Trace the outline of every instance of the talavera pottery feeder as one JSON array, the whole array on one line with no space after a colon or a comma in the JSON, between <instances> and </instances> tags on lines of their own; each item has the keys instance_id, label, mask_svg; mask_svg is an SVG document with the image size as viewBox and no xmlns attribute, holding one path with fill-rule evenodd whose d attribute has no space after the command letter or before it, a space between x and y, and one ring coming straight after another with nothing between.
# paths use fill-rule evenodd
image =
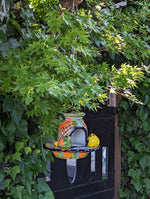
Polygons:
<instances>
[{"instance_id":1,"label":"talavera pottery feeder","mask_svg":"<svg viewBox=\"0 0 150 199\"><path fill-rule=\"evenodd\" d=\"M83 120L83 117L86 115L83 113L64 113L65 121L60 124L58 129L59 135L57 142L51 142L46 144L45 147L50 150L52 150L53 154L58 158L65 159L77 159L86 157L89 153L90 152L97 150L99 147L99 145L94 147L91 147L87 145L88 143L88 130L86 125Z\"/></svg>"}]
</instances>

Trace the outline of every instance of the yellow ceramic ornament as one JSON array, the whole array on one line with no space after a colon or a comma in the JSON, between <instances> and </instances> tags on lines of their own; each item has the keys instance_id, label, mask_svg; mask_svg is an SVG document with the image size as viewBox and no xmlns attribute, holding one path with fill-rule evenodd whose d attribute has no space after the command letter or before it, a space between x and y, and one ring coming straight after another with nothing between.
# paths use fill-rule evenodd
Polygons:
<instances>
[{"instance_id":1,"label":"yellow ceramic ornament","mask_svg":"<svg viewBox=\"0 0 150 199\"><path fill-rule=\"evenodd\" d=\"M98 146L100 143L100 141L98 137L93 133L89 135L91 136L88 137L89 142L88 140L88 146L92 148L94 148L98 147Z\"/></svg>"}]
</instances>

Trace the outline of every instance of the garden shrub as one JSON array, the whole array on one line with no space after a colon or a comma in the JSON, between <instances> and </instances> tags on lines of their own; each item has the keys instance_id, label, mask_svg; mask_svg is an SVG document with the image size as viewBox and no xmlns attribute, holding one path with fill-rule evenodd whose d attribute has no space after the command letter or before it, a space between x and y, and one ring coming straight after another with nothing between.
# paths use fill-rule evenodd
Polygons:
<instances>
[{"instance_id":1,"label":"garden shrub","mask_svg":"<svg viewBox=\"0 0 150 199\"><path fill-rule=\"evenodd\" d=\"M138 85L138 89L134 91L138 99L143 101L145 105L136 104L128 100L123 100L120 104L119 112L120 122L120 129L122 144L122 158L121 156L122 164L122 168L121 172L122 176L120 194L120 198L127 199L148 199L150 195L150 73L147 73L146 78L142 83Z\"/></svg>"},{"instance_id":2,"label":"garden shrub","mask_svg":"<svg viewBox=\"0 0 150 199\"><path fill-rule=\"evenodd\" d=\"M15 99L12 95L0 96L0 109L1 119L0 124L1 128L0 133L0 192L0 199L13 199L11 198L20 199L31 199L40 198L44 199L49 198L54 198L53 194L50 188L46 183L45 178L35 178L39 173L43 173L47 176L47 160L52 161L50 152L44 152L43 145L42 136L40 132L36 126L35 122L33 118L27 118L25 114L26 110L26 107L19 98ZM27 127L30 126L30 128Z\"/></svg>"},{"instance_id":3,"label":"garden shrub","mask_svg":"<svg viewBox=\"0 0 150 199\"><path fill-rule=\"evenodd\" d=\"M30 8L28 1L17 1L10 0L2 2L6 9L1 17L0 26L0 33L1 37L0 44L1 57L0 62L0 112L1 116L0 125L0 197L3 199L40 199L53 198L53 195L44 178L37 178L38 174L42 172L46 175L46 165L48 160L52 160L51 152L47 153L43 148L44 138L51 140L57 138L57 128L63 112L72 110L79 111L83 106L93 110L97 109L99 103L104 103L108 98L108 92L116 93L120 93L136 102L140 102L140 98L136 99L129 90L135 87L139 81L143 81L146 61L149 55L149 38L147 37L150 31L148 18L149 14L148 5L148 1L141 1L138 10L132 7L116 10L112 9L113 2L107 6L109 10L108 14L101 12L95 7L95 3L100 5L102 8L106 8L105 1L87 0L87 11L81 8L78 12L65 11L60 15L58 1L53 1L54 6L48 7L50 1L30 0Z\"/></svg>"}]
</instances>

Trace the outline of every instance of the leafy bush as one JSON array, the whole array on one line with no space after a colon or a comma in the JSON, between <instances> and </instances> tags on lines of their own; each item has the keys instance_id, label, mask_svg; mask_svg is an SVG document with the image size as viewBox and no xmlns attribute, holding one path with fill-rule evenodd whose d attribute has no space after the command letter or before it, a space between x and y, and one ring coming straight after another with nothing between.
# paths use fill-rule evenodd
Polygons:
<instances>
[{"instance_id":1,"label":"leafy bush","mask_svg":"<svg viewBox=\"0 0 150 199\"><path fill-rule=\"evenodd\" d=\"M135 91L137 98L143 101L145 105L138 105L132 102L127 100L123 100L120 104L119 112L120 118L120 128L122 140L122 184L120 192L120 198L129 199L147 199L150 194L150 146L150 89L150 75L148 72L146 79L140 84L138 89Z\"/></svg>"},{"instance_id":2,"label":"leafy bush","mask_svg":"<svg viewBox=\"0 0 150 199\"><path fill-rule=\"evenodd\" d=\"M54 198L53 194L50 188L46 183L45 179L41 178L36 179L36 176L40 173L44 173L46 176L47 172L46 166L48 160L52 161L50 152L45 153L43 147L42 136L38 130L35 126L33 118L28 119L25 115L26 109L25 105L18 99L13 98L12 95L8 95L5 97L1 96L0 101L1 122L0 123L1 128L0 133L0 163L0 199L6 199L4 198L11 199L13 198L18 199L27 199L40 198L44 199L49 198ZM28 127L29 124L30 130Z\"/></svg>"},{"instance_id":3,"label":"leafy bush","mask_svg":"<svg viewBox=\"0 0 150 199\"><path fill-rule=\"evenodd\" d=\"M108 89L114 92L121 90L125 90L124 96L131 97L129 91L126 91L126 88L131 88L136 86L136 82L143 78L143 72L141 71L141 67L133 66L126 64L122 64L119 70L105 62L100 63L97 61L101 56L90 37L94 35L99 38L102 33L99 27L99 22L94 21L91 14L87 13L83 10L80 10L75 14L65 11L61 17L58 11L51 11L46 18L50 33L44 37L39 37L38 40L33 41L22 49L18 48L8 53L1 62L0 74L2 85L0 89L3 94L11 92L15 97L19 96L27 107L27 116L33 116L40 117L40 123L39 128L44 132L50 134L49 126L53 123L56 118L57 113L59 113L70 110L80 110L81 106L85 106L95 110L99 102L104 103L107 98ZM109 48L116 52L117 42L115 48L113 43L109 41Z\"/></svg>"},{"instance_id":4,"label":"leafy bush","mask_svg":"<svg viewBox=\"0 0 150 199\"><path fill-rule=\"evenodd\" d=\"M148 5L148 1L141 1L138 12L133 8L126 8L122 10L116 10L112 9L113 1L109 7L108 14L101 12L93 5L95 1L88 0L88 6L92 4L91 11L82 9L76 12L71 12L65 11L60 14L58 10L58 1L52 1L56 6L48 7L50 1L28 1L32 4L33 10L27 1L16 1L10 0L4 2L7 8L5 11L0 23L1 27L0 32L2 36L0 42L1 55L0 66L0 81L1 107L0 112L1 116L0 145L0 181L1 197L9 199L36 198L40 199L53 198L53 194L44 179L37 178L38 174L42 172L46 173L46 162L51 158L51 154L47 153L43 148L44 138L48 135L50 139L56 139L57 135L57 127L59 122L62 118L60 116L62 112L72 110L79 111L81 107L85 106L93 110L97 108L100 103L105 103L108 97L108 91L115 93L120 93L136 102L138 100L128 91L136 86L138 81L144 80L143 72L145 68L143 64L149 55L149 41L147 36L149 32L148 23L145 19L149 14ZM145 5L144 9L141 5Z\"/></svg>"}]
</instances>

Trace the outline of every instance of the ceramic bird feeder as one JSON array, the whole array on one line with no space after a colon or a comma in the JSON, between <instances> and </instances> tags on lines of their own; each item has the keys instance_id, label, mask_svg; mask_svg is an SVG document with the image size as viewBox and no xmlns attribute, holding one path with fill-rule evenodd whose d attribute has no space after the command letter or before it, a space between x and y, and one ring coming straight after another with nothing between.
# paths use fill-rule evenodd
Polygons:
<instances>
[{"instance_id":1,"label":"ceramic bird feeder","mask_svg":"<svg viewBox=\"0 0 150 199\"><path fill-rule=\"evenodd\" d=\"M64 115L65 119L59 126L58 130L59 136L57 141L48 143L45 146L47 149L52 150L54 155L58 158L65 159L77 159L86 157L89 153L90 152L97 150L99 147L99 139L94 133L92 136L94 138L91 142L91 135L89 137L90 140L88 140L88 130L86 125L84 122L83 117L86 115L83 113L65 113Z\"/></svg>"}]
</instances>

